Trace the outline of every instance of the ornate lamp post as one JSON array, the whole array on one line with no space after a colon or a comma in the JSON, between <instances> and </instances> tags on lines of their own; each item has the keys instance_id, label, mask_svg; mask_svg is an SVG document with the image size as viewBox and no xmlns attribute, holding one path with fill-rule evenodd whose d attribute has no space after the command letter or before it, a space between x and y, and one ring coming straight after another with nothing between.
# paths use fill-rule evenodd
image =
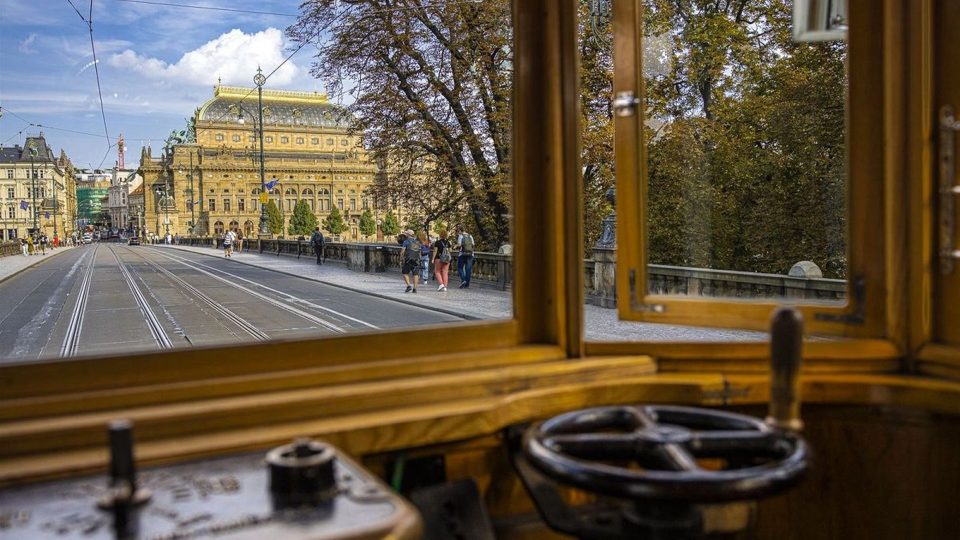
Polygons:
<instances>
[{"instance_id":1,"label":"ornate lamp post","mask_svg":"<svg viewBox=\"0 0 960 540\"><path fill-rule=\"evenodd\" d=\"M31 168L31 191L33 222L33 233L35 236L38 232L37 219L36 190L36 181L35 158L37 156L37 152L36 148L32 147L29 149Z\"/></svg>"},{"instance_id":2,"label":"ornate lamp post","mask_svg":"<svg viewBox=\"0 0 960 540\"><path fill-rule=\"evenodd\" d=\"M155 191L160 201L163 206L165 218L164 222L165 228L165 235L169 235L169 217L168 212L169 208L168 193L168 187L165 181L163 189L157 188Z\"/></svg>"},{"instance_id":3,"label":"ornate lamp post","mask_svg":"<svg viewBox=\"0 0 960 540\"><path fill-rule=\"evenodd\" d=\"M258 66L257 74L254 77L254 81L257 86L258 92L258 109L260 144L259 143L260 165L261 194L265 192L266 188L264 162L264 142L262 92L262 85L266 82L266 78L262 73L262 69ZM260 228L260 233L264 235L270 235L268 224L267 208L261 203Z\"/></svg>"}]
</instances>

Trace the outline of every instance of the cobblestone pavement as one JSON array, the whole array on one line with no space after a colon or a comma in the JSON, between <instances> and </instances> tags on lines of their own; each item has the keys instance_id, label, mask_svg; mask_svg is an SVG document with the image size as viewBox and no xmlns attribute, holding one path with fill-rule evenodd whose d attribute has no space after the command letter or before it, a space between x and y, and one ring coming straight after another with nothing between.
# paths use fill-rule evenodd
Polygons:
<instances>
[{"instance_id":1,"label":"cobblestone pavement","mask_svg":"<svg viewBox=\"0 0 960 540\"><path fill-rule=\"evenodd\" d=\"M41 263L58 254L74 248L70 247L61 247L53 250L47 249L45 254L38 254L26 256L20 255L15 255L0 257L0 282L30 267Z\"/></svg>"},{"instance_id":2,"label":"cobblestone pavement","mask_svg":"<svg viewBox=\"0 0 960 540\"><path fill-rule=\"evenodd\" d=\"M512 317L512 293L483 286L475 281L469 289L456 289L456 277L451 276L449 292L438 292L435 280L419 286L417 294L405 293L402 278L397 271L378 273L362 273L349 270L341 261L331 261L318 266L310 255L299 259L289 256L263 255L253 252L244 252L233 256L234 261L290 274L382 297L430 308L442 312L477 319L506 319ZM591 341L712 341L762 341L768 339L765 333L757 332L620 321L615 310L585 305L586 338ZM144 249L176 249L222 257L222 251L204 247L156 245Z\"/></svg>"}]
</instances>

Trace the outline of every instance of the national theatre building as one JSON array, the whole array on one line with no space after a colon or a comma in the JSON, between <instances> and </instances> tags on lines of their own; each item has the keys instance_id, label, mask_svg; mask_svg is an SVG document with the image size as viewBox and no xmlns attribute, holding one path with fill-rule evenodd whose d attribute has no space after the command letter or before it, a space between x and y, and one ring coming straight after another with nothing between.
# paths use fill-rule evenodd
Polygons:
<instances>
[{"instance_id":1,"label":"national theatre building","mask_svg":"<svg viewBox=\"0 0 960 540\"><path fill-rule=\"evenodd\" d=\"M265 197L276 204L284 219L283 235L288 236L287 229L297 201L304 199L321 223L334 206L340 209L349 228L340 236L345 240L361 240L357 222L364 209L373 210L373 199L365 192L374 180L376 167L363 148L359 136L349 134L349 113L343 108L329 102L325 93L263 90L263 150L261 154L257 90L217 85L213 97L197 110L195 122L195 142L171 140L160 156L154 158L149 147L142 149L140 171L144 181L144 219L146 231L160 235L218 234L235 227L249 237L258 234L261 209L260 161L262 156L266 184L272 184Z\"/></svg>"}]
</instances>

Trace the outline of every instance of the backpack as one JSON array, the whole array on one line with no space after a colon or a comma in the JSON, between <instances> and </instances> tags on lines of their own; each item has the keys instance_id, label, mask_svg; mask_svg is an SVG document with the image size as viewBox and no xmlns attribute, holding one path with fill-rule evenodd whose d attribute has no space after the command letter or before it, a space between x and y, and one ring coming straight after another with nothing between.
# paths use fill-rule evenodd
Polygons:
<instances>
[{"instance_id":1,"label":"backpack","mask_svg":"<svg viewBox=\"0 0 960 540\"><path fill-rule=\"evenodd\" d=\"M461 247L461 252L466 253L472 253L474 250L474 240L472 236L468 233L464 233L462 242Z\"/></svg>"},{"instance_id":2,"label":"backpack","mask_svg":"<svg viewBox=\"0 0 960 540\"><path fill-rule=\"evenodd\" d=\"M440 262L445 264L450 263L452 258L449 249L448 243L446 241L442 241L438 243L440 251L438 258Z\"/></svg>"},{"instance_id":3,"label":"backpack","mask_svg":"<svg viewBox=\"0 0 960 540\"><path fill-rule=\"evenodd\" d=\"M417 239L413 239L404 249L404 258L406 261L419 262L421 257L421 244Z\"/></svg>"}]
</instances>

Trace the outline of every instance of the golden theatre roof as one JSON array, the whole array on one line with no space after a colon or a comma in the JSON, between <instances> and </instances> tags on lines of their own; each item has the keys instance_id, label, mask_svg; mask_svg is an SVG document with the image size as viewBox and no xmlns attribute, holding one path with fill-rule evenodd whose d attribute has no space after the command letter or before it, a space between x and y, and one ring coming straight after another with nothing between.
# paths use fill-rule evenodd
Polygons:
<instances>
[{"instance_id":1,"label":"golden theatre roof","mask_svg":"<svg viewBox=\"0 0 960 540\"><path fill-rule=\"evenodd\" d=\"M329 102L326 95L322 93L263 89L264 125L300 126L319 128L334 128L345 129L349 127L350 113L344 108ZM198 121L217 122L235 122L241 115L247 123L255 120L258 96L256 89L238 87L216 86L213 97L201 106L198 113Z\"/></svg>"}]
</instances>

